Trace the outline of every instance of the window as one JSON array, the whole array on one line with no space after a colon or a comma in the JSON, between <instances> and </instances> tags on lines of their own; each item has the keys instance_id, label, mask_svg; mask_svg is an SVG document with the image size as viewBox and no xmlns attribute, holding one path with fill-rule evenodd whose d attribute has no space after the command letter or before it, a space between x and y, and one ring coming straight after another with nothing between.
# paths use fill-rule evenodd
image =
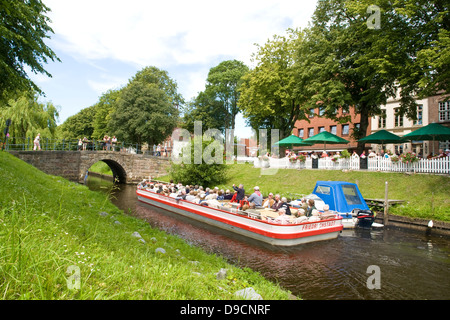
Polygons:
<instances>
[{"instance_id":1,"label":"window","mask_svg":"<svg viewBox=\"0 0 450 320\"><path fill-rule=\"evenodd\" d=\"M443 141L439 142L439 149L441 149L445 151L445 150L450 149L450 140L445 140L447 141Z\"/></svg>"},{"instance_id":2,"label":"window","mask_svg":"<svg viewBox=\"0 0 450 320\"><path fill-rule=\"evenodd\" d=\"M320 133L325 131L325 127L319 127L318 130L319 128L319 133Z\"/></svg>"},{"instance_id":3,"label":"window","mask_svg":"<svg viewBox=\"0 0 450 320\"><path fill-rule=\"evenodd\" d=\"M325 113L325 107L320 107L319 110L319 116L323 116Z\"/></svg>"},{"instance_id":4,"label":"window","mask_svg":"<svg viewBox=\"0 0 450 320\"><path fill-rule=\"evenodd\" d=\"M439 121L449 121L450 119L450 101L445 101L447 102L439 102Z\"/></svg>"},{"instance_id":5,"label":"window","mask_svg":"<svg viewBox=\"0 0 450 320\"><path fill-rule=\"evenodd\" d=\"M342 185L342 188L344 196L346 200L349 205L358 205L362 203L360 198L356 190L356 187L353 185Z\"/></svg>"},{"instance_id":6,"label":"window","mask_svg":"<svg viewBox=\"0 0 450 320\"><path fill-rule=\"evenodd\" d=\"M386 111L384 108L382 111L381 109L381 114L378 118L378 127L379 129L386 128Z\"/></svg>"},{"instance_id":7,"label":"window","mask_svg":"<svg viewBox=\"0 0 450 320\"><path fill-rule=\"evenodd\" d=\"M316 190L316 193L325 194L325 195L329 195L331 194L330 190L332 189L328 186L323 186L319 185Z\"/></svg>"},{"instance_id":8,"label":"window","mask_svg":"<svg viewBox=\"0 0 450 320\"><path fill-rule=\"evenodd\" d=\"M348 135L349 133L349 125L347 124L343 125L342 126L342 135Z\"/></svg>"},{"instance_id":9,"label":"window","mask_svg":"<svg viewBox=\"0 0 450 320\"><path fill-rule=\"evenodd\" d=\"M308 137L310 137L314 136L314 128L309 128L308 131Z\"/></svg>"},{"instance_id":10,"label":"window","mask_svg":"<svg viewBox=\"0 0 450 320\"><path fill-rule=\"evenodd\" d=\"M304 136L304 129L302 128L303 129L299 129L298 132L298 136L301 138L305 137Z\"/></svg>"},{"instance_id":11,"label":"window","mask_svg":"<svg viewBox=\"0 0 450 320\"><path fill-rule=\"evenodd\" d=\"M310 108L312 109L309 109L309 113L308 117L311 118L315 117L314 116L314 108Z\"/></svg>"},{"instance_id":12,"label":"window","mask_svg":"<svg viewBox=\"0 0 450 320\"><path fill-rule=\"evenodd\" d=\"M400 115L400 110L401 109L398 108L394 109L394 126L397 127L403 127L403 117L404 116Z\"/></svg>"},{"instance_id":13,"label":"window","mask_svg":"<svg viewBox=\"0 0 450 320\"><path fill-rule=\"evenodd\" d=\"M422 125L423 123L423 105L418 105L417 110L417 120L414 121L414 125Z\"/></svg>"},{"instance_id":14,"label":"window","mask_svg":"<svg viewBox=\"0 0 450 320\"><path fill-rule=\"evenodd\" d=\"M330 131L331 133L336 135L337 133L337 126L333 125L335 126L330 126Z\"/></svg>"}]
</instances>

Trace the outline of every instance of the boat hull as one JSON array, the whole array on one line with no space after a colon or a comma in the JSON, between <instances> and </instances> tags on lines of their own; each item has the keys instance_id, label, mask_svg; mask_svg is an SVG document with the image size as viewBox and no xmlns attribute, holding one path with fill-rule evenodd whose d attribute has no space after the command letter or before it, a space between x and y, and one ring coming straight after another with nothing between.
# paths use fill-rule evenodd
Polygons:
<instances>
[{"instance_id":1,"label":"boat hull","mask_svg":"<svg viewBox=\"0 0 450 320\"><path fill-rule=\"evenodd\" d=\"M164 209L183 216L256 240L276 246L294 246L311 242L328 240L337 238L343 228L342 221L340 217L333 219L323 220L316 222L310 222L299 224L292 224L282 225L253 218L236 213L204 206L182 200L178 200L167 196L150 192L143 190L137 190L138 200L149 205Z\"/></svg>"}]
</instances>

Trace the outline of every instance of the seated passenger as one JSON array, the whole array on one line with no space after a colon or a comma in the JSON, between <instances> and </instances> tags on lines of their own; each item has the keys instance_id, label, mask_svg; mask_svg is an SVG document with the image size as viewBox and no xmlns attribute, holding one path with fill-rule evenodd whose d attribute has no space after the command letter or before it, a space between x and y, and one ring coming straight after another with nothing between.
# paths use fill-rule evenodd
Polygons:
<instances>
[{"instance_id":1,"label":"seated passenger","mask_svg":"<svg viewBox=\"0 0 450 320\"><path fill-rule=\"evenodd\" d=\"M312 213L312 211L316 209L315 205L315 201L312 199L308 199L308 208L306 212L306 216L309 217L311 217Z\"/></svg>"},{"instance_id":2,"label":"seated passenger","mask_svg":"<svg viewBox=\"0 0 450 320\"><path fill-rule=\"evenodd\" d=\"M231 194L229 189L228 188L225 192L224 196L224 200L231 200L233 196L233 194Z\"/></svg>"},{"instance_id":3,"label":"seated passenger","mask_svg":"<svg viewBox=\"0 0 450 320\"><path fill-rule=\"evenodd\" d=\"M248 199L249 204L250 208L261 207L263 198L258 186L255 186L254 189L254 193L252 193Z\"/></svg>"},{"instance_id":4,"label":"seated passenger","mask_svg":"<svg viewBox=\"0 0 450 320\"><path fill-rule=\"evenodd\" d=\"M333 212L329 211L329 205L325 204L323 208L324 212L320 214L321 219L323 220L327 219L331 219L335 217L335 214Z\"/></svg>"},{"instance_id":5,"label":"seated passenger","mask_svg":"<svg viewBox=\"0 0 450 320\"><path fill-rule=\"evenodd\" d=\"M276 208L276 211L278 211L283 208L285 211L286 215L289 215L290 217L291 213L290 208L285 197L283 197L279 203Z\"/></svg>"},{"instance_id":6,"label":"seated passenger","mask_svg":"<svg viewBox=\"0 0 450 320\"><path fill-rule=\"evenodd\" d=\"M188 192L190 193L186 195L186 199L184 199L191 202L194 201L196 198L197 192L195 191L190 191L192 192Z\"/></svg>"},{"instance_id":7,"label":"seated passenger","mask_svg":"<svg viewBox=\"0 0 450 320\"><path fill-rule=\"evenodd\" d=\"M319 213L320 212L316 209L313 209L311 213L311 216L308 218L308 222L313 222L321 220Z\"/></svg>"},{"instance_id":8,"label":"seated passenger","mask_svg":"<svg viewBox=\"0 0 450 320\"><path fill-rule=\"evenodd\" d=\"M275 223L284 224L289 224L290 222L290 218L287 214L286 216L286 210L284 208L280 208L278 211L279 216L274 220Z\"/></svg>"},{"instance_id":9,"label":"seated passenger","mask_svg":"<svg viewBox=\"0 0 450 320\"><path fill-rule=\"evenodd\" d=\"M275 201L273 198L273 193L269 193L268 198L264 201L263 206L265 208L271 208Z\"/></svg>"},{"instance_id":10,"label":"seated passenger","mask_svg":"<svg viewBox=\"0 0 450 320\"><path fill-rule=\"evenodd\" d=\"M301 207L298 211L298 216L295 220L295 223L300 223L308 221L308 219L305 215L305 210L302 208Z\"/></svg>"},{"instance_id":11,"label":"seated passenger","mask_svg":"<svg viewBox=\"0 0 450 320\"><path fill-rule=\"evenodd\" d=\"M223 190L219 190L217 193L217 200L220 201L224 200L224 194Z\"/></svg>"},{"instance_id":12,"label":"seated passenger","mask_svg":"<svg viewBox=\"0 0 450 320\"><path fill-rule=\"evenodd\" d=\"M274 202L270 208L273 209L277 209L278 205L281 203L280 196L281 195L277 194L276 193Z\"/></svg>"}]
</instances>

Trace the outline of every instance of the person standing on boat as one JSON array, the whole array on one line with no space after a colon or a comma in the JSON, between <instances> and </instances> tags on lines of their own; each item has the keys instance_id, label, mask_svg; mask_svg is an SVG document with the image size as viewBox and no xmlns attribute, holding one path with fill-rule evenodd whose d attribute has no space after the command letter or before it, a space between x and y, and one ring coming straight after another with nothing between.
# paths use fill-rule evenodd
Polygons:
<instances>
[{"instance_id":1,"label":"person standing on boat","mask_svg":"<svg viewBox=\"0 0 450 320\"><path fill-rule=\"evenodd\" d=\"M237 193L236 197L236 201L239 202L244 199L245 193L245 191L243 187L243 184L239 184L239 188L238 186L237 188L235 184L233 184L233 188Z\"/></svg>"}]
</instances>

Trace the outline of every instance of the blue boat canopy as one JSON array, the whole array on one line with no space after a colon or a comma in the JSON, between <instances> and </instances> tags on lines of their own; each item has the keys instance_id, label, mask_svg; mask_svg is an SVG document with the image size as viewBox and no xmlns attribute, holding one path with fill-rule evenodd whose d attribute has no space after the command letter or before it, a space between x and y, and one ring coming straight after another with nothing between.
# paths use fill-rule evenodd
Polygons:
<instances>
[{"instance_id":1,"label":"blue boat canopy","mask_svg":"<svg viewBox=\"0 0 450 320\"><path fill-rule=\"evenodd\" d=\"M316 185L314 189L313 193L323 200L327 204L328 204L331 210L343 213L349 213L354 209L358 209L369 210L369 209L356 184L342 181L317 181Z\"/></svg>"}]
</instances>

